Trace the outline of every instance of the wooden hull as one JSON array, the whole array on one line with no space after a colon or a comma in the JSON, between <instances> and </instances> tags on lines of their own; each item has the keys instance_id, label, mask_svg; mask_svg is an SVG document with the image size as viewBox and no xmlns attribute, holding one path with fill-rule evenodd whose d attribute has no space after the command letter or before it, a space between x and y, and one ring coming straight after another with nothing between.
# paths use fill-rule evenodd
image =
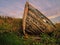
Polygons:
<instances>
[{"instance_id":1,"label":"wooden hull","mask_svg":"<svg viewBox=\"0 0 60 45\"><path fill-rule=\"evenodd\" d=\"M23 32L24 34L28 33L26 34L36 35L40 35L42 33L48 33L54 31L56 29L54 24L45 16L38 10L32 6L27 2L26 3L24 12L23 21Z\"/></svg>"}]
</instances>

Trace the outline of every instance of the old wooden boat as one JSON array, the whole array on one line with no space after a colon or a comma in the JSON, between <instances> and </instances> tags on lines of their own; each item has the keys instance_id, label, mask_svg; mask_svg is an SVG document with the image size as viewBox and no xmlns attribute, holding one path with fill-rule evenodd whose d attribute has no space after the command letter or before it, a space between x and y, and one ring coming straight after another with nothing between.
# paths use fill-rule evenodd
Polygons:
<instances>
[{"instance_id":1,"label":"old wooden boat","mask_svg":"<svg viewBox=\"0 0 60 45\"><path fill-rule=\"evenodd\" d=\"M24 11L23 20L23 32L25 36L26 34L33 35L40 35L42 33L48 33L53 32L56 28L54 24L44 15L38 10L32 6L32 5L27 2L26 2Z\"/></svg>"}]
</instances>

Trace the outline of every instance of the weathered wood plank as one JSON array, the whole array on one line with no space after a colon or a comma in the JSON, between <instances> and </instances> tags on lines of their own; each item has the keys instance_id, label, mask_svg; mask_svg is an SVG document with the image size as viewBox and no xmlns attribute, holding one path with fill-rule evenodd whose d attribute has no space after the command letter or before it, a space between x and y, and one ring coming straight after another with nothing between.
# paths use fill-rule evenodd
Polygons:
<instances>
[{"instance_id":1,"label":"weathered wood plank","mask_svg":"<svg viewBox=\"0 0 60 45\"><path fill-rule=\"evenodd\" d=\"M38 34L39 35L41 33L47 32L51 32L56 29L54 24L45 16L38 10L31 5L27 2L25 6L24 14L23 19L23 32L25 35L27 31L28 32L32 34Z\"/></svg>"}]
</instances>

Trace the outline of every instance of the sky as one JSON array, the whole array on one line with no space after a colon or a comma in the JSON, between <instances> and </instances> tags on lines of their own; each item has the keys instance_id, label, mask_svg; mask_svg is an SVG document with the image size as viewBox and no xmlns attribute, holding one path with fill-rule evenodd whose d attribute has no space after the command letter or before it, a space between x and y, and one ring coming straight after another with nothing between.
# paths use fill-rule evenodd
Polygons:
<instances>
[{"instance_id":1,"label":"sky","mask_svg":"<svg viewBox=\"0 0 60 45\"><path fill-rule=\"evenodd\" d=\"M37 9L47 17L52 21L55 22L60 22L60 0L0 0L0 15L3 16L8 16L18 18L22 18L23 17L24 9L26 1L27 1L33 6Z\"/></svg>"}]
</instances>

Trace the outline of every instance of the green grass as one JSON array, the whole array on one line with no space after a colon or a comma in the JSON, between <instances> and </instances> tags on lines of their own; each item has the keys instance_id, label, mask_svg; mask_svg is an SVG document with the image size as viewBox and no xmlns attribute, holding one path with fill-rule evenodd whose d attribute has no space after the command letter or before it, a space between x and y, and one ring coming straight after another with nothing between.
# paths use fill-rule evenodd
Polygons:
<instances>
[{"instance_id":1,"label":"green grass","mask_svg":"<svg viewBox=\"0 0 60 45\"><path fill-rule=\"evenodd\" d=\"M41 34L41 38L40 36L41 40L40 41L29 39L31 38L27 39L24 39L23 36L16 36L18 35L13 32L9 32L11 33L3 32L5 33L0 33L0 45L59 45L60 42L55 38L53 37L48 36L50 35L45 34Z\"/></svg>"},{"instance_id":2,"label":"green grass","mask_svg":"<svg viewBox=\"0 0 60 45\"><path fill-rule=\"evenodd\" d=\"M40 40L34 40L30 38L26 39L23 38L22 27L22 20L21 19L9 18L1 18L0 16L0 31L3 31L1 32L3 33L0 32L0 45L59 45L60 43L60 23L58 23L56 24L57 30L55 31L50 35L42 33L40 36ZM9 32L4 31L7 30ZM12 31L9 31L10 30Z\"/></svg>"},{"instance_id":3,"label":"green grass","mask_svg":"<svg viewBox=\"0 0 60 45\"><path fill-rule=\"evenodd\" d=\"M4 34L0 34L0 45L20 45L20 39L18 38L19 37L12 33L2 33Z\"/></svg>"},{"instance_id":4,"label":"green grass","mask_svg":"<svg viewBox=\"0 0 60 45\"><path fill-rule=\"evenodd\" d=\"M11 32L12 33L8 33L7 32L3 33L0 33L0 45L37 45L41 43L36 42L31 39L24 39L23 36L18 36L15 34Z\"/></svg>"}]
</instances>

